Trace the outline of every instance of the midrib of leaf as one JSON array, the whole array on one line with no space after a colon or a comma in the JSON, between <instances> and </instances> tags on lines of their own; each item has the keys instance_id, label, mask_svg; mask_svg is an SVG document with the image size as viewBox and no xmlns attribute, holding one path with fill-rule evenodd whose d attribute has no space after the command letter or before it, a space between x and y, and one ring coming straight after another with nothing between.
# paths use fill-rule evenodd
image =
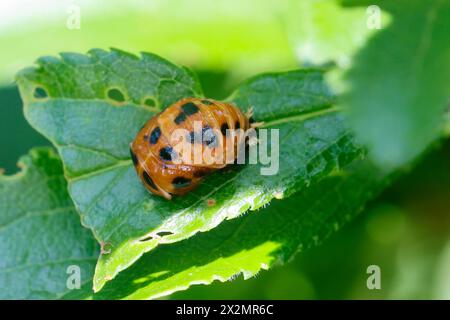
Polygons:
<instances>
[{"instance_id":1,"label":"midrib of leaf","mask_svg":"<svg viewBox=\"0 0 450 320\"><path fill-rule=\"evenodd\" d=\"M89 173L84 174L70 178L70 183L73 183L80 180L87 179L90 177L109 171L122 167L131 166L133 161L129 160L119 160L114 164L109 166L103 167L99 169L90 171Z\"/></svg>"},{"instance_id":2,"label":"midrib of leaf","mask_svg":"<svg viewBox=\"0 0 450 320\"><path fill-rule=\"evenodd\" d=\"M280 124L292 122L301 122L315 117L319 117L329 113L337 112L341 112L343 110L342 107L334 106L332 107L328 107L318 110L319 111L303 112L299 113L299 114L268 121L262 123L261 128L267 128L274 127Z\"/></svg>"}]
</instances>

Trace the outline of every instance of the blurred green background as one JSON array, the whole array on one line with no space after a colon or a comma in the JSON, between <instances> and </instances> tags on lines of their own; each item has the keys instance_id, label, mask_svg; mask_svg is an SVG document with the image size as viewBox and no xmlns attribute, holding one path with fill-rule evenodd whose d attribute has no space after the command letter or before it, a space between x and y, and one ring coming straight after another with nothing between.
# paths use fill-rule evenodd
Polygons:
<instances>
[{"instance_id":1,"label":"blurred green background","mask_svg":"<svg viewBox=\"0 0 450 320\"><path fill-rule=\"evenodd\" d=\"M23 116L20 98L13 79L18 70L29 65L40 55L53 55L63 51L85 52L93 47L115 47L133 52L151 51L179 64L187 65L197 72L207 97L220 99L226 97L240 80L260 72L286 70L313 63L324 63L332 58L337 65L345 67L351 62L352 53L364 44L371 32L357 26L365 23L365 9L342 9L336 1L238 1L234 0L222 1L178 0L162 1L17 1L3 0L0 5L0 62L0 168L4 168L8 175L17 171L16 160L32 147L50 144L29 126ZM217 282L209 286L195 286L188 290L174 294L169 298L208 299L355 299L387 298L406 299L450 298L450 143L447 141L435 146L414 168L408 171L375 201L371 203L362 215L319 247L302 254L289 264L260 274L255 278L245 281L239 278L224 284ZM366 267L373 264L381 266L382 290L368 290L366 286ZM67 28L67 21L80 9L80 29Z\"/></svg>"}]
</instances>

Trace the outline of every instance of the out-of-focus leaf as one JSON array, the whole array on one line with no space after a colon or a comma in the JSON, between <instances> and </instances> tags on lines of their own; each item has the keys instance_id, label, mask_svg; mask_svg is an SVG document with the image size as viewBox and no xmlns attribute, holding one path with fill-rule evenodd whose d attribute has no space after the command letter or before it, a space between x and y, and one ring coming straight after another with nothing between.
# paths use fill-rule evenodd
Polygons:
<instances>
[{"instance_id":1,"label":"out-of-focus leaf","mask_svg":"<svg viewBox=\"0 0 450 320\"><path fill-rule=\"evenodd\" d=\"M355 143L345 124L344 117L332 105L335 99L323 82L323 73L319 70L304 70L260 76L245 83L229 98L245 110L253 106L256 121L265 121L265 128L279 129L279 173L265 177L260 171L267 164L236 166L208 177L199 188L183 197L177 197L171 202L147 193L137 177L129 156L129 144L139 129L152 115L180 98L188 96L201 96L199 85L190 73L154 55L144 54L139 58L117 50L109 52L94 49L88 56L77 54L62 54L61 59L47 57L39 59L37 68L26 69L17 76L25 106L25 114L30 123L56 145L64 163L69 183L69 191L85 225L92 229L98 240L110 248L110 253L101 256L97 266L94 287L97 291L120 271L128 267L144 253L154 248L160 243L170 243L185 239L200 231L210 230L226 219L234 218L248 210L255 210L275 198L286 196L323 177L361 155L362 151ZM125 101L118 103L108 97L109 89L120 90ZM143 105L148 98L152 99L154 107Z\"/></svg>"},{"instance_id":2,"label":"out-of-focus leaf","mask_svg":"<svg viewBox=\"0 0 450 320\"><path fill-rule=\"evenodd\" d=\"M79 217L68 194L61 161L51 149L33 149L30 154L21 158L20 163L22 171L12 176L0 176L0 299L49 299L64 298L70 291L67 286L67 282L70 275L75 274L71 268L67 273L69 266L76 266L80 272L81 292L87 292L91 289L95 263L99 250L99 246L89 230L81 226Z\"/></svg>"},{"instance_id":3,"label":"out-of-focus leaf","mask_svg":"<svg viewBox=\"0 0 450 320\"><path fill-rule=\"evenodd\" d=\"M377 30L367 28L367 17L366 8L346 8L340 5L341 0L317 0L303 1L291 0L286 22L289 38L297 56L302 63L320 65L329 62L335 62L339 66L345 68L349 66L354 53L364 45L371 34ZM383 15L383 24L387 23L387 15Z\"/></svg>"},{"instance_id":4,"label":"out-of-focus leaf","mask_svg":"<svg viewBox=\"0 0 450 320\"><path fill-rule=\"evenodd\" d=\"M375 4L392 15L393 19L391 24L373 37L354 59L354 65L345 76L346 91L341 103L349 109L354 127L361 140L368 145L374 160L383 167L396 167L409 161L419 154L438 136L442 126L442 117L450 95L450 43L449 39L450 21L450 0L430 0L368 1L348 0L343 3L358 5Z\"/></svg>"},{"instance_id":5,"label":"out-of-focus leaf","mask_svg":"<svg viewBox=\"0 0 450 320\"><path fill-rule=\"evenodd\" d=\"M36 57L49 54L56 54L62 51L84 52L94 47L106 49L116 47L133 52L148 51L156 53L180 64L203 70L220 70L232 73L233 78L241 79L259 72L296 67L297 63L281 21L287 6L287 0L273 1L247 0L208 1L200 0L131 1L111 0L66 2L57 0L28 2L4 0L5 10L1 10L2 27L6 22L8 9L15 8L14 18L8 28L0 28L0 42L5 49L0 51L0 60L5 62L0 65L0 83L10 83L18 70L32 63ZM76 20L79 16L80 25L76 29Z\"/></svg>"}]
</instances>

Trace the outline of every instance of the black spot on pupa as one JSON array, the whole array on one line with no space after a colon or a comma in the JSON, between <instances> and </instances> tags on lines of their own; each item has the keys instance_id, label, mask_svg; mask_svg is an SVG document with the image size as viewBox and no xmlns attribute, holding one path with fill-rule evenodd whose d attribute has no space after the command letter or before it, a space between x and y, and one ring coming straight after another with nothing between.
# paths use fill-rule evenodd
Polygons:
<instances>
[{"instance_id":1,"label":"black spot on pupa","mask_svg":"<svg viewBox=\"0 0 450 320\"><path fill-rule=\"evenodd\" d=\"M188 134L187 138L188 142L191 142L189 143L193 144L197 142L201 142L201 137L197 137L199 136L193 131L192 131Z\"/></svg>"},{"instance_id":2,"label":"black spot on pupa","mask_svg":"<svg viewBox=\"0 0 450 320\"><path fill-rule=\"evenodd\" d=\"M183 112L186 116L189 116L194 114L198 112L199 110L199 109L194 103L190 102L184 104L181 108Z\"/></svg>"},{"instance_id":3,"label":"black spot on pupa","mask_svg":"<svg viewBox=\"0 0 450 320\"><path fill-rule=\"evenodd\" d=\"M157 187L151 178L146 171L143 171L143 176L144 180L148 186L149 186L155 190L159 189Z\"/></svg>"},{"instance_id":4,"label":"black spot on pupa","mask_svg":"<svg viewBox=\"0 0 450 320\"><path fill-rule=\"evenodd\" d=\"M172 161L173 158L174 160L176 156L174 150L173 152L173 148L169 146L166 147L162 148L161 147L159 155L161 159L167 161Z\"/></svg>"},{"instance_id":5,"label":"black spot on pupa","mask_svg":"<svg viewBox=\"0 0 450 320\"><path fill-rule=\"evenodd\" d=\"M191 179L186 178L182 177L177 177L173 179L172 183L175 188L183 188L189 186L191 183Z\"/></svg>"},{"instance_id":6,"label":"black spot on pupa","mask_svg":"<svg viewBox=\"0 0 450 320\"><path fill-rule=\"evenodd\" d=\"M150 135L150 136L149 140L150 144L156 144L161 134L161 131L159 127L157 127L153 129Z\"/></svg>"},{"instance_id":7,"label":"black spot on pupa","mask_svg":"<svg viewBox=\"0 0 450 320\"><path fill-rule=\"evenodd\" d=\"M138 164L138 160L135 154L131 148L130 149L130 154L134 165L136 166Z\"/></svg>"},{"instance_id":8,"label":"black spot on pupa","mask_svg":"<svg viewBox=\"0 0 450 320\"><path fill-rule=\"evenodd\" d=\"M226 131L230 128L229 127L227 123L223 123L225 124L222 124L221 128L221 132L224 136L226 135Z\"/></svg>"},{"instance_id":9,"label":"black spot on pupa","mask_svg":"<svg viewBox=\"0 0 450 320\"><path fill-rule=\"evenodd\" d=\"M202 128L202 132L197 133L193 131L190 132L187 137L187 141L191 143L191 144L198 143L202 143L210 147L215 147L217 144L217 139L216 135L214 131L211 127L207 126L206 126Z\"/></svg>"},{"instance_id":10,"label":"black spot on pupa","mask_svg":"<svg viewBox=\"0 0 450 320\"><path fill-rule=\"evenodd\" d=\"M238 119L235 123L235 129L239 129L240 127L240 123Z\"/></svg>"},{"instance_id":11,"label":"black spot on pupa","mask_svg":"<svg viewBox=\"0 0 450 320\"><path fill-rule=\"evenodd\" d=\"M202 140L204 144L211 147L215 147L217 143L217 138L212 128L208 126L205 126L202 130Z\"/></svg>"},{"instance_id":12,"label":"black spot on pupa","mask_svg":"<svg viewBox=\"0 0 450 320\"><path fill-rule=\"evenodd\" d=\"M174 121L176 124L180 124L185 121L187 117L185 113L181 112L175 117Z\"/></svg>"}]
</instances>

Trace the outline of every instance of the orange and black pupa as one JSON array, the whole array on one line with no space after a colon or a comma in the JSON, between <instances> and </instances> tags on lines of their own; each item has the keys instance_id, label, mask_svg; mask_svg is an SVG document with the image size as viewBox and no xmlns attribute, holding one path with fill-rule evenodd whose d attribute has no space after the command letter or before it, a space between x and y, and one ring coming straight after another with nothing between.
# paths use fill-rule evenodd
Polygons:
<instances>
[{"instance_id":1,"label":"orange and black pupa","mask_svg":"<svg viewBox=\"0 0 450 320\"><path fill-rule=\"evenodd\" d=\"M172 195L183 195L196 187L207 174L224 167L235 160L238 148L245 142L241 135L233 135L232 132L244 132L250 128L250 114L245 114L234 105L209 99L193 98L185 98L178 101L150 119L138 133L130 148L131 156L138 175L145 186L152 193L171 200ZM223 161L212 161L218 159Z\"/></svg>"}]
</instances>

